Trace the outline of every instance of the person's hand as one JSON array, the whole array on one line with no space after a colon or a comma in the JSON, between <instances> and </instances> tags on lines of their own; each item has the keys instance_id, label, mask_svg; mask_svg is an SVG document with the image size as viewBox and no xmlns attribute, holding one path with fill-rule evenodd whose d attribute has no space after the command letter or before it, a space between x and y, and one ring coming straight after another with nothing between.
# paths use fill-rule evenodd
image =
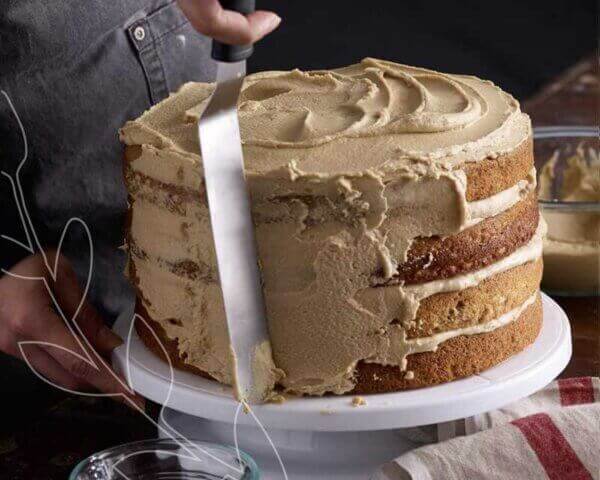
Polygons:
<instances>
[{"instance_id":1,"label":"person's hand","mask_svg":"<svg viewBox=\"0 0 600 480\"><path fill-rule=\"evenodd\" d=\"M25 356L32 367L49 381L70 390L77 391L98 391L111 394L121 393L133 400L138 406L143 407L143 399L131 395L110 369L108 359L111 351L122 343L121 339L107 327L98 313L87 301L83 303L77 317L73 319L82 297L82 291L72 268L64 257L60 256L55 282L51 277L40 253L26 258L12 268L9 273L0 278L0 350L19 358ZM91 351L93 361L101 368L96 368L81 358L86 356L76 339L56 310L43 280L32 280L18 277L45 279L67 320L76 323L93 348L105 361L104 367ZM54 266L56 252L50 250L47 255L49 265ZM26 342L45 342L42 345ZM74 355L66 350L79 354Z\"/></svg>"},{"instance_id":2,"label":"person's hand","mask_svg":"<svg viewBox=\"0 0 600 480\"><path fill-rule=\"evenodd\" d=\"M256 11L246 16L236 12L223 9L218 0L178 0L179 5L196 30L205 35L227 44L236 45L255 43L280 25L281 18L274 13L266 11Z\"/></svg>"}]
</instances>

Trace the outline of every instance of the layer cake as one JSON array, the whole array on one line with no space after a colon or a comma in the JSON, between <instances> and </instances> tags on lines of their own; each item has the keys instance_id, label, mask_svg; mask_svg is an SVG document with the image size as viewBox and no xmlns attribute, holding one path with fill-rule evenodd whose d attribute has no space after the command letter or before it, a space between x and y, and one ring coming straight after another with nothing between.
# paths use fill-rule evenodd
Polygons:
<instances>
[{"instance_id":1,"label":"layer cake","mask_svg":"<svg viewBox=\"0 0 600 480\"><path fill-rule=\"evenodd\" d=\"M513 356L535 340L541 325L540 281L542 269L540 255L545 226L538 215L530 122L515 99L490 82L466 75L450 75L369 58L355 65L332 70L257 73L246 78L238 106L247 178L250 189L269 328L272 356L264 366L274 378L274 389L309 395L385 392L430 385L477 373ZM155 338L160 340L174 364L225 383L232 381L229 347L207 205L196 123L213 89L213 84L189 83L120 131L125 146L124 175L129 193L130 219L125 242L129 260L126 272L137 291L137 310L152 330L138 322L138 331L150 349L163 356Z\"/></svg>"}]
</instances>

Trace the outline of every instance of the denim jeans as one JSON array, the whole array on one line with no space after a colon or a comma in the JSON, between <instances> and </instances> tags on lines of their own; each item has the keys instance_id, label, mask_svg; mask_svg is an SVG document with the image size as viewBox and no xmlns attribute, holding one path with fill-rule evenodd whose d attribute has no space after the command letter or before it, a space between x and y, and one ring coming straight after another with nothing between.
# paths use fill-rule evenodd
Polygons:
<instances>
[{"instance_id":1,"label":"denim jeans","mask_svg":"<svg viewBox=\"0 0 600 480\"><path fill-rule=\"evenodd\" d=\"M43 247L56 246L69 219L79 216L89 228L93 242L93 278L89 297L109 319L121 310L129 294L122 272L124 259L118 248L122 243L126 204L126 193L122 178L122 151L117 131L128 120L133 119L188 81L211 81L216 68L209 58L210 40L195 32L173 0L3 0L0 6L0 87L6 94L0 95L0 171L5 172L0 177L0 234L28 243L17 204L25 207L33 222L28 233L34 231ZM73 263L80 278L87 275L90 257L85 228L73 223L66 235L62 251ZM0 267L8 268L29 253L14 242L0 238ZM14 112L18 113L27 141L27 158L19 170L25 151L22 132ZM24 200L17 202L14 193L21 185Z\"/></svg>"}]
</instances>

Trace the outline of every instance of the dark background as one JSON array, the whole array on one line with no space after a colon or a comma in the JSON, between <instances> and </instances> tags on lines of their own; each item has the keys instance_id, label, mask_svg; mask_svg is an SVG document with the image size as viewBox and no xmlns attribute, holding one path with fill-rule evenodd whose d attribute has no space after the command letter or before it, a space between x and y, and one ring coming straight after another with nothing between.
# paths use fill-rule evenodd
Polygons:
<instances>
[{"instance_id":1,"label":"dark background","mask_svg":"<svg viewBox=\"0 0 600 480\"><path fill-rule=\"evenodd\" d=\"M525 99L550 79L596 48L598 37L598 4L593 0L552 0L544 1L512 0L451 0L447 1L393 0L349 1L327 0L257 0L257 8L275 10L283 19L280 28L257 46L249 64L250 71L270 69L318 69L355 63L365 56L378 57L411 65L431 68L450 73L467 73L491 80L521 100Z\"/></svg>"}]
</instances>

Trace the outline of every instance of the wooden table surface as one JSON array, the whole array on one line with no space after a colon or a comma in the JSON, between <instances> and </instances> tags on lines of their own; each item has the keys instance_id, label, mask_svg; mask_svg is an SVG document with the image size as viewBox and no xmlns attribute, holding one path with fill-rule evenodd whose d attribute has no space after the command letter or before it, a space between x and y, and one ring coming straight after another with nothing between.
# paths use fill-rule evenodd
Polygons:
<instances>
[{"instance_id":1,"label":"wooden table surface","mask_svg":"<svg viewBox=\"0 0 600 480\"><path fill-rule=\"evenodd\" d=\"M107 399L66 396L59 391L50 389L40 382L34 389L18 398L8 398L8 404L3 404L3 418L0 424L0 480L64 480L77 462L95 452L121 443L155 437L156 433L147 420L123 406ZM534 125L598 125L600 91L598 80L598 65L594 58L579 63L524 104L523 109L531 115ZM600 375L600 319L598 298L554 298L568 313L572 326L574 346L573 358L561 376ZM12 363L13 380L5 375L1 380L3 384L9 384L20 375L30 374L19 362L8 359L0 359ZM149 409L156 417L157 405L150 405Z\"/></svg>"},{"instance_id":2,"label":"wooden table surface","mask_svg":"<svg viewBox=\"0 0 600 480\"><path fill-rule=\"evenodd\" d=\"M531 116L534 127L557 125L596 126L600 125L600 81L598 57L594 55L578 63L545 87L522 105L523 110ZM563 297L553 297L566 312L571 322L573 339L573 357L560 377L567 377L591 375L600 376L600 297L569 298Z\"/></svg>"}]
</instances>

